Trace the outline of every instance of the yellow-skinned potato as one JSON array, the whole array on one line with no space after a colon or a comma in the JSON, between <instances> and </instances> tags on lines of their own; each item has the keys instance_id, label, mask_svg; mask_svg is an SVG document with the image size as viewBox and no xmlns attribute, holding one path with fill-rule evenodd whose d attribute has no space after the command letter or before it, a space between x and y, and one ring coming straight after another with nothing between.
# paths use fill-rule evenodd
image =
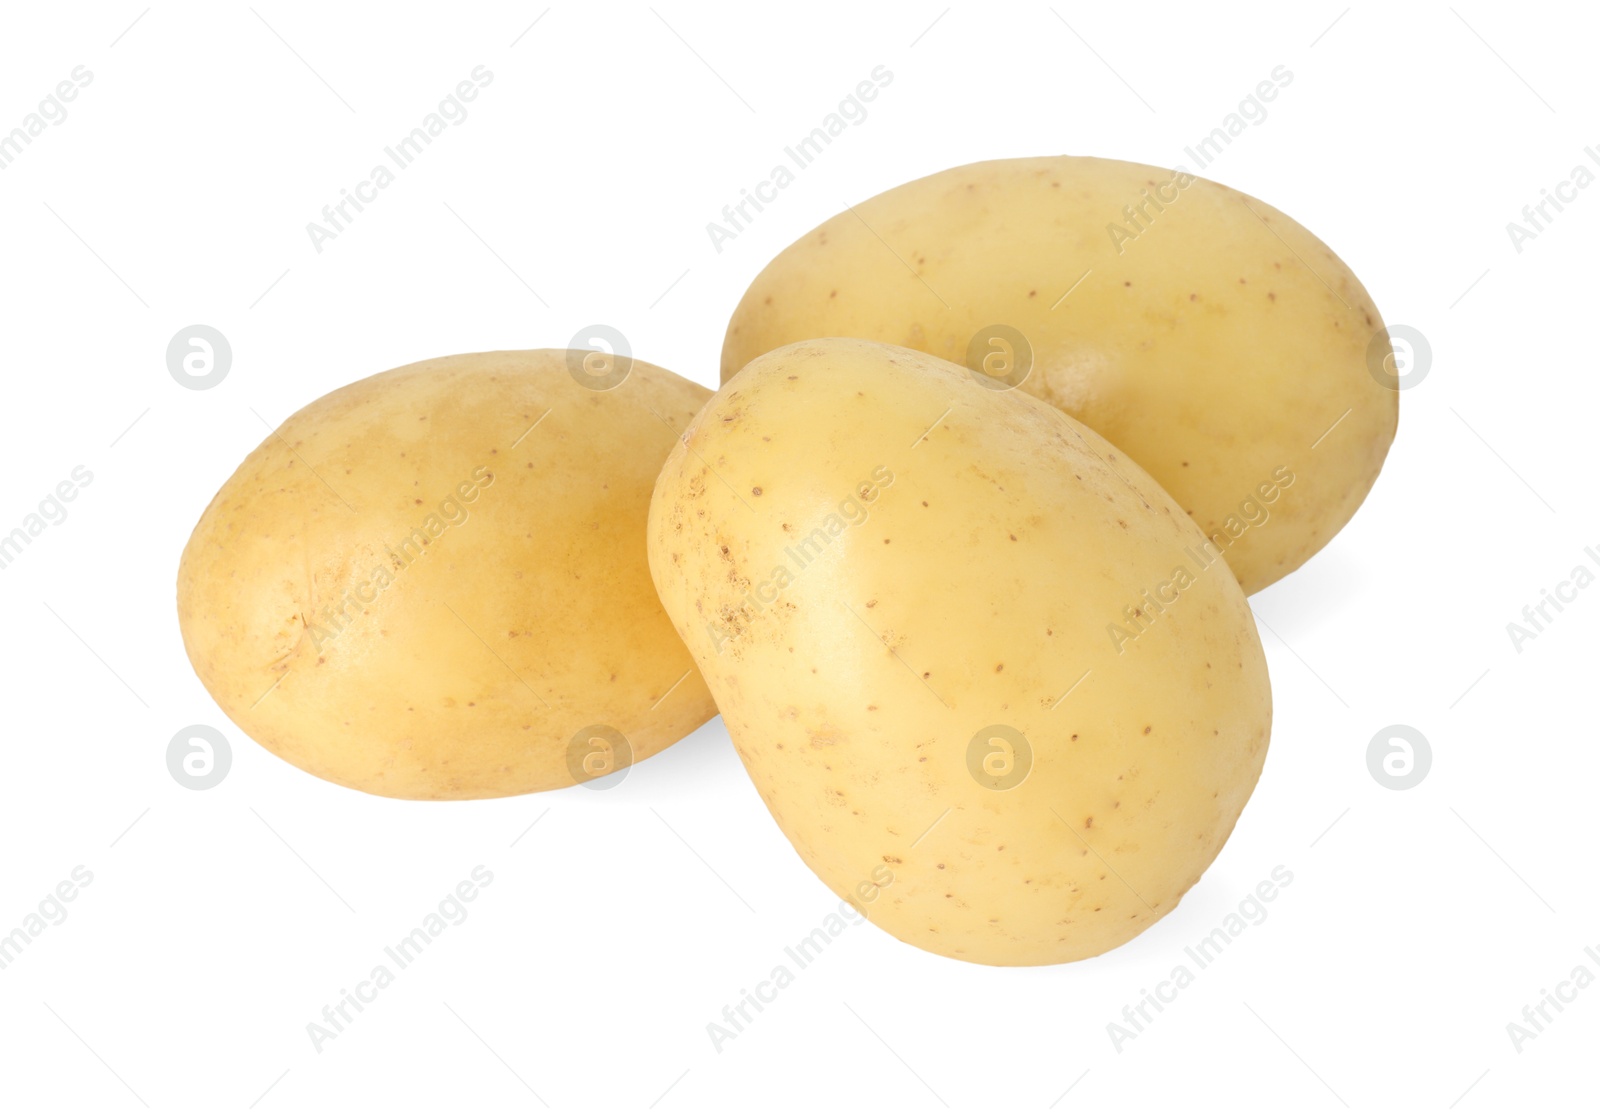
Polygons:
<instances>
[{"instance_id":1,"label":"yellow-skinned potato","mask_svg":"<svg viewBox=\"0 0 1600 1116\"><path fill-rule=\"evenodd\" d=\"M451 356L408 365L337 389L293 415L248 456L207 507L182 555L178 579L179 618L189 658L206 688L237 725L272 752L311 773L349 787L398 798L457 799L512 795L584 782L664 749L715 714L708 692L652 590L643 536L652 484L674 438L711 393L645 362L619 363L603 355L541 350Z\"/></svg>"},{"instance_id":2,"label":"yellow-skinned potato","mask_svg":"<svg viewBox=\"0 0 1600 1116\"><path fill-rule=\"evenodd\" d=\"M1398 393L1377 378L1393 375L1383 323L1366 290L1333 251L1286 214L1225 186L1168 170L1095 158L1051 157L988 162L955 168L889 190L824 223L779 254L754 281L731 319L722 355L723 382L761 353L805 338L854 336L910 347L1008 379L1087 424L1143 466L1226 549L1229 566L1251 594L1300 566L1348 522L1374 482L1396 430ZM1279 468L1299 478L1286 492L1272 481Z\"/></svg>"},{"instance_id":3,"label":"yellow-skinned potato","mask_svg":"<svg viewBox=\"0 0 1600 1116\"><path fill-rule=\"evenodd\" d=\"M1039 965L1083 959L1119 945L1167 914L1216 856L1249 797L1266 757L1271 700L1263 653L1241 588L1193 522L1151 478L1091 430L1035 398L982 385L970 371L910 350L850 338L791 344L757 359L715 395L667 458L650 507L650 570L667 611L693 654L764 802L801 857L833 891L901 940L945 956L996 965Z\"/></svg>"}]
</instances>

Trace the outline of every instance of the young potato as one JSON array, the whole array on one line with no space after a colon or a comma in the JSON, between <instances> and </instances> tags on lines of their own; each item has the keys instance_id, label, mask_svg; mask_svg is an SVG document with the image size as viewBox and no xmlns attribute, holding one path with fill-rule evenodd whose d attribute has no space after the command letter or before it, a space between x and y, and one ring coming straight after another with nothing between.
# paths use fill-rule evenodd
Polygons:
<instances>
[{"instance_id":1,"label":"young potato","mask_svg":"<svg viewBox=\"0 0 1600 1116\"><path fill-rule=\"evenodd\" d=\"M1177 504L1136 465L1081 423L1024 393L993 391L967 370L911 350L851 338L795 343L757 358L714 396L667 458L649 510L649 564L663 603L715 696L738 752L779 826L821 881L896 938L947 957L998 965L1045 965L1090 957L1127 941L1169 912L1217 855L1250 795L1264 762L1271 723L1266 662L1244 596L1223 560Z\"/></svg>"},{"instance_id":2,"label":"young potato","mask_svg":"<svg viewBox=\"0 0 1600 1116\"><path fill-rule=\"evenodd\" d=\"M1398 392L1380 381L1391 348L1377 309L1355 276L1325 244L1280 211L1225 186L1184 174L1120 161L1065 156L986 162L955 168L894 188L824 223L781 253L754 281L730 320L721 363L724 383L759 354L806 337L856 336L914 348L1017 383L1091 427L1143 466L1218 543L1247 594L1263 588L1300 566L1349 521L1376 479L1396 429Z\"/></svg>"},{"instance_id":3,"label":"young potato","mask_svg":"<svg viewBox=\"0 0 1600 1116\"><path fill-rule=\"evenodd\" d=\"M542 350L459 355L420 362L367 378L328 394L293 415L248 456L207 507L183 552L178 577L179 621L190 660L204 685L235 724L272 752L323 779L375 794L412 799L467 799L521 794L586 781L658 752L715 714L709 694L660 606L649 579L643 533L652 485L671 444L710 392L669 372L637 360L595 380L593 363L606 355Z\"/></svg>"}]
</instances>

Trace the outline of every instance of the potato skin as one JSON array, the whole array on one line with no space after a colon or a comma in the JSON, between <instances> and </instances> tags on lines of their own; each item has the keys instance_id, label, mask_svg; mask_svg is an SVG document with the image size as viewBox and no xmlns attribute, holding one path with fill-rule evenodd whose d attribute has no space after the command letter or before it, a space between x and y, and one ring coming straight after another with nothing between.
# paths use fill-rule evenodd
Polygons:
<instances>
[{"instance_id":1,"label":"potato skin","mask_svg":"<svg viewBox=\"0 0 1600 1116\"><path fill-rule=\"evenodd\" d=\"M250 454L207 507L181 555L177 607L185 646L199 678L230 718L261 745L299 767L347 787L402 799L459 799L507 796L573 784L568 745L579 730L603 723L625 736L635 762L670 745L716 713L709 694L658 602L649 579L643 534L652 484L671 443L710 392L638 360L623 384L603 393L579 385L569 373L564 350L455 355L411 364L342 387L297 412Z\"/></svg>"},{"instance_id":2,"label":"potato skin","mask_svg":"<svg viewBox=\"0 0 1600 1116\"><path fill-rule=\"evenodd\" d=\"M997 965L1042 965L1091 957L1126 941L1169 912L1215 857L1251 794L1266 756L1271 695L1262 650L1242 590L1219 558L1203 569L1193 554L1205 545L1197 526L1146 474L1092 431L1034 397L982 387L966 369L902 348L848 338L788 345L755 360L714 396L667 458L650 508L649 563L663 603L700 667L758 792L801 857L830 888L895 937L943 956ZM980 784L968 750L996 724L1018 730L1033 752L1024 780L1008 790ZM1192 581L1157 613L1142 597L1187 564ZM1141 632L1118 645L1110 627L1133 624L1124 608L1146 611ZM886 867L893 883L871 887Z\"/></svg>"},{"instance_id":3,"label":"potato skin","mask_svg":"<svg viewBox=\"0 0 1600 1116\"><path fill-rule=\"evenodd\" d=\"M965 365L974 334L997 323L1017 329L1032 345L1032 368L1022 387L1085 423L1137 461L1194 517L1206 534L1238 531L1227 559L1248 594L1297 569L1347 523L1372 487L1396 431L1399 395L1370 374L1368 345L1384 325L1367 291L1333 251L1287 215L1234 189L1191 176L1180 189L1173 171L1113 160L1062 156L985 162L954 168L889 190L824 223L783 251L757 276L731 318L723 351L723 383L759 354L808 337L854 336L905 346ZM1257 523L1258 491L1282 467L1301 481Z\"/></svg>"}]
</instances>

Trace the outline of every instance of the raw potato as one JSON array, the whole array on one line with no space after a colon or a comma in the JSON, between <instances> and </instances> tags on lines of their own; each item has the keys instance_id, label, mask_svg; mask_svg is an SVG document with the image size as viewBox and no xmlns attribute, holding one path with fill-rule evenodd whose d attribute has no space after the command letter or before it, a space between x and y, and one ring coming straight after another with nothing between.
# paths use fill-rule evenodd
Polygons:
<instances>
[{"instance_id":1,"label":"raw potato","mask_svg":"<svg viewBox=\"0 0 1600 1116\"><path fill-rule=\"evenodd\" d=\"M652 755L715 715L715 706L649 583L644 534L651 487L671 444L710 392L663 369L636 360L621 385L601 392L578 384L562 350L455 355L398 368L333 391L292 416L249 455L208 506L183 553L178 578L179 619L190 660L204 685L234 722L269 750L315 775L352 788L398 798L453 799L505 796L570 785Z\"/></svg>"},{"instance_id":2,"label":"raw potato","mask_svg":"<svg viewBox=\"0 0 1600 1116\"><path fill-rule=\"evenodd\" d=\"M980 386L969 371L913 351L860 340L832 339L795 344L759 358L716 394L668 457L650 507L650 566L664 605L696 659L759 793L802 858L833 891L901 940L952 958L1007 966L1085 959L1127 941L1169 912L1217 855L1253 789L1265 758L1270 726L1269 678L1251 614L1238 584L1189 518L1146 474L1092 431L1035 398Z\"/></svg>"},{"instance_id":3,"label":"raw potato","mask_svg":"<svg viewBox=\"0 0 1600 1116\"><path fill-rule=\"evenodd\" d=\"M1378 312L1358 280L1327 246L1285 214L1225 186L1149 166L1093 158L1053 157L989 162L955 168L890 190L828 221L785 250L757 277L731 319L722 356L723 383L759 354L808 337L855 336L913 348L977 369L1015 377L1032 357L1022 388L1067 411L1130 455L1187 509L1208 535L1221 534L1229 564L1249 594L1295 570L1344 526L1371 489L1396 430L1398 392L1379 384L1368 365L1391 352ZM1265 497L1279 468L1297 477L1290 490Z\"/></svg>"}]
</instances>

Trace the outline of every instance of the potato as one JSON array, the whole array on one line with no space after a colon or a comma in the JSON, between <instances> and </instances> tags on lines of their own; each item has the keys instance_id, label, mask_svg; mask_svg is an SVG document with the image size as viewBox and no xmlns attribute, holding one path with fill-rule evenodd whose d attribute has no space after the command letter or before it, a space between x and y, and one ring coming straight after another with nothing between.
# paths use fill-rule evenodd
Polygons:
<instances>
[{"instance_id":1,"label":"potato","mask_svg":"<svg viewBox=\"0 0 1600 1116\"><path fill-rule=\"evenodd\" d=\"M208 691L239 727L275 754L316 775L351 788L399 798L458 799L513 795L586 781L658 752L715 714L708 692L661 607L649 579L644 533L651 486L673 440L710 392L643 361L613 365L609 379L590 379L608 355L542 350L450 356L394 369L338 389L297 412L250 454L207 507L182 554L178 578L179 621L190 660ZM579 385L580 374L591 384L626 377L608 391Z\"/></svg>"},{"instance_id":2,"label":"potato","mask_svg":"<svg viewBox=\"0 0 1600 1116\"><path fill-rule=\"evenodd\" d=\"M1297 568L1345 525L1372 487L1396 430L1398 392L1378 382L1390 344L1369 294L1330 249L1288 216L1235 190L1195 177L1130 163L1090 158L1054 157L986 162L948 170L890 190L824 223L781 253L755 280L732 316L723 351L723 382L761 353L809 337L855 336L913 348L1004 378L1080 419L1143 466L1217 542L1246 591L1253 593Z\"/></svg>"},{"instance_id":3,"label":"potato","mask_svg":"<svg viewBox=\"0 0 1600 1116\"><path fill-rule=\"evenodd\" d=\"M1089 957L1125 942L1169 912L1218 853L1256 784L1268 744L1271 699L1263 654L1245 597L1216 550L1152 478L1088 428L1027 394L990 390L970 371L910 350L849 338L788 345L755 360L716 394L668 456L650 507L650 568L666 609L702 671L758 792L804 861L835 893L901 940L949 957L998 965L1050 964Z\"/></svg>"}]
</instances>

